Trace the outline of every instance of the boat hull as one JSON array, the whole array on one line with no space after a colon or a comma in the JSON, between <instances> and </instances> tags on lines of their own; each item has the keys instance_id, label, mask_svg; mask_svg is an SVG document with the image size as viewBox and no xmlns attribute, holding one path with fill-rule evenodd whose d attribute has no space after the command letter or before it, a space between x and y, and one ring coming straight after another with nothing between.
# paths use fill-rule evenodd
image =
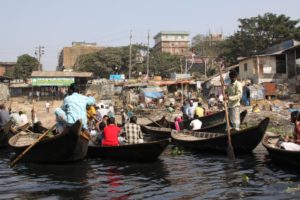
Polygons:
<instances>
[{"instance_id":1,"label":"boat hull","mask_svg":"<svg viewBox=\"0 0 300 200\"><path fill-rule=\"evenodd\" d=\"M52 137L47 138L38 143L29 150L20 160L24 162L49 163L65 163L77 161L82 159L86 156L88 147L88 140L87 140L81 136L81 130L82 126L80 121L77 121L72 127L68 128L61 134L56 135ZM14 141L14 135L9 141L10 146L16 154L16 157L25 150L29 145L20 147L13 145Z\"/></svg>"},{"instance_id":2,"label":"boat hull","mask_svg":"<svg viewBox=\"0 0 300 200\"><path fill-rule=\"evenodd\" d=\"M226 154L228 145L227 140L227 134L220 135L219 133L199 132L195 132L191 134L198 137L192 137L192 139L185 138L183 137L179 137L175 131L171 134L174 144L187 148L205 152L222 152ZM263 137L266 131L269 122L269 118L265 118L267 119L262 120L258 126L251 127L240 131L236 131L231 133L231 140L233 148L235 153L250 153L259 143ZM188 134L183 133L183 136Z\"/></svg>"},{"instance_id":3,"label":"boat hull","mask_svg":"<svg viewBox=\"0 0 300 200\"><path fill-rule=\"evenodd\" d=\"M169 144L170 143L170 139L165 139L157 141L140 143L141 144L131 144L115 146L89 146L88 148L88 152L87 157L92 158L102 158L109 159L126 161L145 162L153 161L153 160L157 159Z\"/></svg>"}]
</instances>

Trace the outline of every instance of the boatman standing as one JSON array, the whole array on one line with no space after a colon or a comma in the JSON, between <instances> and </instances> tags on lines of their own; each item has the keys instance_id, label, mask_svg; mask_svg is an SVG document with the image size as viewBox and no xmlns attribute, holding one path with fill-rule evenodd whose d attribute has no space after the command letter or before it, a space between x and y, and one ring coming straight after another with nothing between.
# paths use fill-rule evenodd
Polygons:
<instances>
[{"instance_id":1,"label":"boatman standing","mask_svg":"<svg viewBox=\"0 0 300 200\"><path fill-rule=\"evenodd\" d=\"M226 93L224 99L224 100L228 100L228 107L230 123L231 127L237 130L239 130L240 126L240 101L242 97L242 85L237 79L237 73L235 70L231 70L229 74L229 79L230 77L231 82L228 86L225 92Z\"/></svg>"}]
</instances>

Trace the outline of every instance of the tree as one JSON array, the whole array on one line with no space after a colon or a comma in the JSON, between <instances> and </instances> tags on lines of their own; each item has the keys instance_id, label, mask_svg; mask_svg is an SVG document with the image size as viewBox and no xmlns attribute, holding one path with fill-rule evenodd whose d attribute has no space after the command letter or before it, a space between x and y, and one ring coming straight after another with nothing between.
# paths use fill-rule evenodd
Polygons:
<instances>
[{"instance_id":1,"label":"tree","mask_svg":"<svg viewBox=\"0 0 300 200\"><path fill-rule=\"evenodd\" d=\"M231 64L236 63L238 57L246 57L254 55L260 53L264 50L272 45L279 43L286 40L300 38L300 27L298 26L299 20L292 20L288 17L284 15L278 15L270 13L267 13L262 16L260 14L256 17L240 19L238 20L240 24L239 29L234 35L230 36L227 40L223 42L220 46L223 51L221 54L226 60L227 64Z\"/></svg>"},{"instance_id":2,"label":"tree","mask_svg":"<svg viewBox=\"0 0 300 200\"><path fill-rule=\"evenodd\" d=\"M92 72L95 76L104 78L108 78L109 74L116 73L128 75L129 63L129 47L127 46L125 47L112 47L101 50L99 52L83 55L78 58L75 65L75 69L78 71L87 71ZM180 57L177 55L172 55L168 53L153 51L151 48L150 53L150 57L149 66L151 74L161 74L161 72L165 72L168 70L180 71ZM132 45L132 65L131 67L132 77L137 77L139 72L146 73L146 53L147 47L142 45ZM143 60L136 59L139 57L143 57Z\"/></svg>"},{"instance_id":3,"label":"tree","mask_svg":"<svg viewBox=\"0 0 300 200\"><path fill-rule=\"evenodd\" d=\"M192 46L193 52L197 55L202 56L206 56L215 57L219 55L220 51L218 46L221 41L223 41L223 37L222 34L214 34L204 35L198 34L192 38Z\"/></svg>"},{"instance_id":4,"label":"tree","mask_svg":"<svg viewBox=\"0 0 300 200\"><path fill-rule=\"evenodd\" d=\"M178 55L173 55L167 52L151 51L150 52L150 65L149 63L150 72L151 72L155 75L160 75L164 73L173 72L180 72L180 56Z\"/></svg>"},{"instance_id":5,"label":"tree","mask_svg":"<svg viewBox=\"0 0 300 200\"><path fill-rule=\"evenodd\" d=\"M14 78L19 79L21 79L25 80L31 77L31 75L32 71L37 70L38 70L39 63L37 59L36 58L31 56L27 54L25 54L18 57L17 62L15 68L14 74Z\"/></svg>"}]
</instances>

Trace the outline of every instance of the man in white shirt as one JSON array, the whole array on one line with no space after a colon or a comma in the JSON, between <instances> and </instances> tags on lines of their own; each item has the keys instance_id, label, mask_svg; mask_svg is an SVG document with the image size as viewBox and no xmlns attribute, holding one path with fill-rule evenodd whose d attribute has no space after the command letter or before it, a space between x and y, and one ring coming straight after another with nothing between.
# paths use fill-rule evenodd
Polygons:
<instances>
[{"instance_id":1,"label":"man in white shirt","mask_svg":"<svg viewBox=\"0 0 300 200\"><path fill-rule=\"evenodd\" d=\"M108 115L108 111L104 106L104 104L101 104L99 110L97 111L101 114L100 115L102 119L105 115Z\"/></svg>"},{"instance_id":2,"label":"man in white shirt","mask_svg":"<svg viewBox=\"0 0 300 200\"><path fill-rule=\"evenodd\" d=\"M21 119L21 123L22 125L20 126L27 124L28 122L28 118L26 114L22 111L19 111L19 114Z\"/></svg>"},{"instance_id":3,"label":"man in white shirt","mask_svg":"<svg viewBox=\"0 0 300 200\"><path fill-rule=\"evenodd\" d=\"M187 114L189 119L193 119L194 117L196 107L195 106L193 101L191 100L190 99L190 104L187 110Z\"/></svg>"},{"instance_id":4,"label":"man in white shirt","mask_svg":"<svg viewBox=\"0 0 300 200\"><path fill-rule=\"evenodd\" d=\"M202 125L202 123L198 118L197 116L195 119L191 121L190 126L192 130L197 130L201 129Z\"/></svg>"}]
</instances>

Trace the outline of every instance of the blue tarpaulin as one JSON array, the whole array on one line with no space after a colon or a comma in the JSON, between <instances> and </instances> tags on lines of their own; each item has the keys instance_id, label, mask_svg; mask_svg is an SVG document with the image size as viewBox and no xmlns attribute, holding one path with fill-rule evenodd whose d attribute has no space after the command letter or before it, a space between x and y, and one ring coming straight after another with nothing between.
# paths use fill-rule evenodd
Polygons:
<instances>
[{"instance_id":1,"label":"blue tarpaulin","mask_svg":"<svg viewBox=\"0 0 300 200\"><path fill-rule=\"evenodd\" d=\"M164 96L163 91L161 88L157 87L151 87L147 88L141 88L141 91L144 96L145 97L153 99L158 99L163 97Z\"/></svg>"}]
</instances>

